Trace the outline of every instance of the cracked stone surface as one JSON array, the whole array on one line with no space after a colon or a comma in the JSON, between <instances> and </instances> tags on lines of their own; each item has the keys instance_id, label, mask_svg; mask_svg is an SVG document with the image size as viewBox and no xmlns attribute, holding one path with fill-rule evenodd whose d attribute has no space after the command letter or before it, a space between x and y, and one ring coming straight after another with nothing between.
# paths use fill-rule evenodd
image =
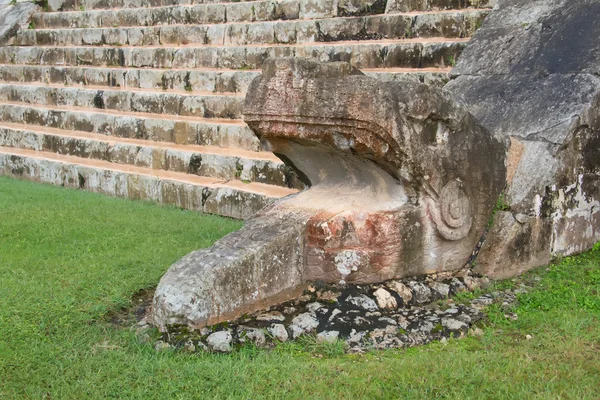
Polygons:
<instances>
[{"instance_id":1,"label":"cracked stone surface","mask_svg":"<svg viewBox=\"0 0 600 400\"><path fill-rule=\"evenodd\" d=\"M550 0L546 1L508 0L499 3L469 44L452 72L454 78L443 88L463 100L468 108L497 138L510 144L507 159L507 188L500 209L494 217L494 222L477 259L477 271L495 278L508 277L549 262L551 257L568 255L586 251L600 239L600 75L600 3L593 1Z\"/></svg>"}]
</instances>

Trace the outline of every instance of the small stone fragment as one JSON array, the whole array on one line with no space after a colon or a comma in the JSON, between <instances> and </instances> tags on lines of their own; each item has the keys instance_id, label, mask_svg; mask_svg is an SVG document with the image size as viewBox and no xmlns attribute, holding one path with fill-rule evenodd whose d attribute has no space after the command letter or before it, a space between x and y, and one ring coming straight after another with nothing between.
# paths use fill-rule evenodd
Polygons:
<instances>
[{"instance_id":1,"label":"small stone fragment","mask_svg":"<svg viewBox=\"0 0 600 400\"><path fill-rule=\"evenodd\" d=\"M467 290L466 286L457 278L453 278L450 283L450 288L452 293L455 294L463 292Z\"/></svg>"},{"instance_id":2,"label":"small stone fragment","mask_svg":"<svg viewBox=\"0 0 600 400\"><path fill-rule=\"evenodd\" d=\"M172 347L170 344L161 340L160 340L156 342L154 347L156 351L163 351L171 349Z\"/></svg>"},{"instance_id":3,"label":"small stone fragment","mask_svg":"<svg viewBox=\"0 0 600 400\"><path fill-rule=\"evenodd\" d=\"M374 300L362 294L353 296L349 296L346 301L351 304L357 307L366 311L374 311L378 310L378 306Z\"/></svg>"},{"instance_id":4,"label":"small stone fragment","mask_svg":"<svg viewBox=\"0 0 600 400\"><path fill-rule=\"evenodd\" d=\"M319 292L317 295L317 300L327 302L337 302L338 297L340 296L340 292L335 292L331 290L325 290L327 291Z\"/></svg>"},{"instance_id":5,"label":"small stone fragment","mask_svg":"<svg viewBox=\"0 0 600 400\"><path fill-rule=\"evenodd\" d=\"M323 306L323 305L317 302L313 302L306 305L306 310L310 312L314 313L318 310L324 307Z\"/></svg>"},{"instance_id":6,"label":"small stone fragment","mask_svg":"<svg viewBox=\"0 0 600 400\"><path fill-rule=\"evenodd\" d=\"M300 335L309 333L315 330L318 326L318 321L313 313L302 313L297 316L293 319L289 328L292 334L292 338L295 339L299 337Z\"/></svg>"},{"instance_id":7,"label":"small stone fragment","mask_svg":"<svg viewBox=\"0 0 600 400\"><path fill-rule=\"evenodd\" d=\"M265 345L266 339L264 332L262 329L247 327L238 327L238 334L240 343L245 343L250 342L255 344L255 345L260 347Z\"/></svg>"},{"instance_id":8,"label":"small stone fragment","mask_svg":"<svg viewBox=\"0 0 600 400\"><path fill-rule=\"evenodd\" d=\"M277 321L281 322L285 320L285 316L280 312L276 311L271 311L273 312L269 312L258 315L256 318L257 321Z\"/></svg>"},{"instance_id":9,"label":"small stone fragment","mask_svg":"<svg viewBox=\"0 0 600 400\"><path fill-rule=\"evenodd\" d=\"M401 282L397 281L390 281L386 283L387 287L397 293L402 299L404 305L408 304L412 299L413 295L411 290L405 285Z\"/></svg>"},{"instance_id":10,"label":"small stone fragment","mask_svg":"<svg viewBox=\"0 0 600 400\"><path fill-rule=\"evenodd\" d=\"M386 290L382 288L378 288L373 294L377 301L379 308L386 309L396 309L398 306L396 299Z\"/></svg>"},{"instance_id":11,"label":"small stone fragment","mask_svg":"<svg viewBox=\"0 0 600 400\"><path fill-rule=\"evenodd\" d=\"M294 307L285 307L283 311L283 312L285 315L289 315L294 313L298 310Z\"/></svg>"},{"instance_id":12,"label":"small stone fragment","mask_svg":"<svg viewBox=\"0 0 600 400\"><path fill-rule=\"evenodd\" d=\"M534 337L533 336L528 334L524 337L526 337L526 340L530 340Z\"/></svg>"},{"instance_id":13,"label":"small stone fragment","mask_svg":"<svg viewBox=\"0 0 600 400\"><path fill-rule=\"evenodd\" d=\"M387 317L381 317L380 319L379 317L379 322L390 325L394 325L394 326L398 325L398 322L395 320L391 318Z\"/></svg>"},{"instance_id":14,"label":"small stone fragment","mask_svg":"<svg viewBox=\"0 0 600 400\"><path fill-rule=\"evenodd\" d=\"M232 336L230 331L218 331L220 332L215 332L209 335L207 339L207 343L210 350L217 352L230 352L231 350Z\"/></svg>"},{"instance_id":15,"label":"small stone fragment","mask_svg":"<svg viewBox=\"0 0 600 400\"><path fill-rule=\"evenodd\" d=\"M430 288L439 294L442 298L446 298L449 296L450 290L450 286L441 282L434 281L429 284Z\"/></svg>"},{"instance_id":16,"label":"small stone fragment","mask_svg":"<svg viewBox=\"0 0 600 400\"><path fill-rule=\"evenodd\" d=\"M284 325L282 324L272 324L271 327L267 328L267 331L271 334L273 338L280 342L286 342L288 339L288 333Z\"/></svg>"},{"instance_id":17,"label":"small stone fragment","mask_svg":"<svg viewBox=\"0 0 600 400\"><path fill-rule=\"evenodd\" d=\"M517 314L513 313L508 313L504 314L505 318L515 321L519 318L518 317Z\"/></svg>"},{"instance_id":18,"label":"small stone fragment","mask_svg":"<svg viewBox=\"0 0 600 400\"><path fill-rule=\"evenodd\" d=\"M442 318L441 322L442 326L446 328L450 331L455 332L459 331L462 332L466 331L468 329L468 325L465 323L459 320L451 318Z\"/></svg>"},{"instance_id":19,"label":"small stone fragment","mask_svg":"<svg viewBox=\"0 0 600 400\"><path fill-rule=\"evenodd\" d=\"M414 299L417 304L424 304L430 302L431 298L431 291L429 287L421 282L411 281L407 284L412 290Z\"/></svg>"},{"instance_id":20,"label":"small stone fragment","mask_svg":"<svg viewBox=\"0 0 600 400\"><path fill-rule=\"evenodd\" d=\"M465 275L463 279L465 285L469 291L473 291L479 288L480 286L479 281L475 278L469 275Z\"/></svg>"},{"instance_id":21,"label":"small stone fragment","mask_svg":"<svg viewBox=\"0 0 600 400\"><path fill-rule=\"evenodd\" d=\"M363 317L359 316L354 319L354 324L358 326L368 325L370 322L370 321Z\"/></svg>"},{"instance_id":22,"label":"small stone fragment","mask_svg":"<svg viewBox=\"0 0 600 400\"><path fill-rule=\"evenodd\" d=\"M362 341L366 334L366 332L358 332L354 329L352 329L348 338L346 341L346 344L349 345L359 344Z\"/></svg>"},{"instance_id":23,"label":"small stone fragment","mask_svg":"<svg viewBox=\"0 0 600 400\"><path fill-rule=\"evenodd\" d=\"M295 302L296 305L308 302L308 301L312 300L313 296L309 294L305 294L305 295L300 296Z\"/></svg>"},{"instance_id":24,"label":"small stone fragment","mask_svg":"<svg viewBox=\"0 0 600 400\"><path fill-rule=\"evenodd\" d=\"M333 343L338 339L339 335L339 331L324 331L326 332L321 332L317 335L316 339L317 343Z\"/></svg>"},{"instance_id":25,"label":"small stone fragment","mask_svg":"<svg viewBox=\"0 0 600 400\"><path fill-rule=\"evenodd\" d=\"M331 321L338 315L342 313L339 309L334 309L331 314L329 318L329 321Z\"/></svg>"},{"instance_id":26,"label":"small stone fragment","mask_svg":"<svg viewBox=\"0 0 600 400\"><path fill-rule=\"evenodd\" d=\"M187 352L192 353L196 352L196 347L192 341L191 340L187 340L183 347L183 349Z\"/></svg>"}]
</instances>

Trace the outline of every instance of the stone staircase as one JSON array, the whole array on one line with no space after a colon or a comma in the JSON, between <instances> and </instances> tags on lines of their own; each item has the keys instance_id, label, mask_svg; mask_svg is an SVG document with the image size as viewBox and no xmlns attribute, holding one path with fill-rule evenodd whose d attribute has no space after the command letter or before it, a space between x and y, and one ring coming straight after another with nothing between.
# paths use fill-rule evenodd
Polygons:
<instances>
[{"instance_id":1,"label":"stone staircase","mask_svg":"<svg viewBox=\"0 0 600 400\"><path fill-rule=\"evenodd\" d=\"M246 218L272 201L303 189L303 183L253 135L241 118L246 89L267 58L286 56L310 57L323 61L349 61L367 74L385 80L410 80L442 86L447 80L447 74L471 36L489 11L489 4L473 0L338 0L217 2L206 0L197 5L191 0L49 0L49 11L34 13L29 29L21 29L0 52L0 174L130 198L152 200L235 218Z\"/></svg>"}]
</instances>

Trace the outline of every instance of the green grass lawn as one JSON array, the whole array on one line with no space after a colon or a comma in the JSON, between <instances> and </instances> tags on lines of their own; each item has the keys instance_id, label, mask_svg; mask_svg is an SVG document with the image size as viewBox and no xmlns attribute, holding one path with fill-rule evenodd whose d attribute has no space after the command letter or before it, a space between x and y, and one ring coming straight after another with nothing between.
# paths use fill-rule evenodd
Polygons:
<instances>
[{"instance_id":1,"label":"green grass lawn","mask_svg":"<svg viewBox=\"0 0 600 400\"><path fill-rule=\"evenodd\" d=\"M518 321L508 321L499 309L492 309L482 337L472 337L412 349L375 352L364 355L343 355L340 346L319 347L306 343L281 345L273 350L260 350L248 347L229 355L195 354L174 351L156 352L151 345L138 345L134 331L111 324L107 315L129 304L135 292L155 285L171 263L190 251L211 245L214 241L241 226L240 222L139 202L126 201L83 192L0 178L0 398L96 399L107 398L170 399L246 398L301 399L412 398L552 399L556 398L597 399L600 395L600 247L585 255L566 259L528 274L523 279L541 278L534 290L519 297ZM508 280L497 284L499 288L517 284Z\"/></svg>"}]
</instances>

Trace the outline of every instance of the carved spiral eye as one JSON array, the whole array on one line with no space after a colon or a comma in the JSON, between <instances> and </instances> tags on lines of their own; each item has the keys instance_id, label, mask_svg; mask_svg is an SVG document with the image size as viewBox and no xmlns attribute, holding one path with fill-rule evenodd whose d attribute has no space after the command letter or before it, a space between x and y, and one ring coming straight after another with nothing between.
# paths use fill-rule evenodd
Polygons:
<instances>
[{"instance_id":1,"label":"carved spiral eye","mask_svg":"<svg viewBox=\"0 0 600 400\"><path fill-rule=\"evenodd\" d=\"M436 203L430 205L430 209L433 220L440 234L447 240L458 240L466 236L471 228L472 222L471 204L469 199L463 190L459 181L452 181L447 184L443 188Z\"/></svg>"}]
</instances>

